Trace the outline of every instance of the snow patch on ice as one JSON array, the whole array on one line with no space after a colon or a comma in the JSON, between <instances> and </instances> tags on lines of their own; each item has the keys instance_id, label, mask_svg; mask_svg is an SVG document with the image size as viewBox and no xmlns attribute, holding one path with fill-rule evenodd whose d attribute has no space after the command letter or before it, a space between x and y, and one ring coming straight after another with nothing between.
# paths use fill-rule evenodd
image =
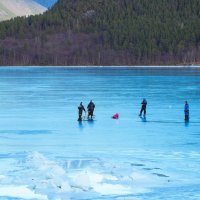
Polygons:
<instances>
[{"instance_id":1,"label":"snow patch on ice","mask_svg":"<svg viewBox=\"0 0 200 200\"><path fill-rule=\"evenodd\" d=\"M48 159L41 154L37 152L34 152L34 153L30 155L28 161L29 159L30 164L36 171L38 175L33 178L33 182L34 180L36 185L35 188L45 188L57 190L59 189L61 193L62 192L69 192L71 189L68 178L67 174L63 168L59 166L56 162L48 160ZM42 180L35 180L36 179L38 179L38 177Z\"/></svg>"},{"instance_id":2,"label":"snow patch on ice","mask_svg":"<svg viewBox=\"0 0 200 200\"><path fill-rule=\"evenodd\" d=\"M21 170L18 169L15 173L14 178L6 177L1 176L3 181L5 179L10 180L4 183L4 185L16 185L14 186L6 186L7 190L3 189L0 190L0 196L13 194L9 197L23 198L26 199L30 198L39 199L64 199L84 194L89 196L89 198L98 195L129 195L149 192L153 184L155 186L161 183L157 177L142 171L138 171L130 166L129 164L123 166L119 163L112 163L104 161L99 161L101 163L91 161L89 165L81 165L82 167L69 168L65 168L67 160L60 161L61 163L51 160L40 153L35 152L28 155L27 158L20 164L23 166ZM71 162L77 162L76 158ZM7 192L12 191L14 192Z\"/></svg>"},{"instance_id":3,"label":"snow patch on ice","mask_svg":"<svg viewBox=\"0 0 200 200\"><path fill-rule=\"evenodd\" d=\"M109 184L106 183L102 184L96 184L94 187L94 189L95 191L104 195L117 195L132 194L133 192L132 188L128 186L127 187L119 184Z\"/></svg>"},{"instance_id":4,"label":"snow patch on ice","mask_svg":"<svg viewBox=\"0 0 200 200\"><path fill-rule=\"evenodd\" d=\"M28 199L32 199L47 200L48 199L46 195L38 194L37 194L29 189L28 190L27 186L11 186L7 185L9 186L0 186L0 196L4 196L18 198Z\"/></svg>"}]
</instances>

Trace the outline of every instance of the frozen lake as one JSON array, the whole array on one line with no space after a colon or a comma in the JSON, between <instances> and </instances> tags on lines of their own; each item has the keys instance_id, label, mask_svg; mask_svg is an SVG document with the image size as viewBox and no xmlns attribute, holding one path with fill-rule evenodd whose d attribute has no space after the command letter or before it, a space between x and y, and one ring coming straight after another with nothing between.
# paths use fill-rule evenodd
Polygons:
<instances>
[{"instance_id":1,"label":"frozen lake","mask_svg":"<svg viewBox=\"0 0 200 200\"><path fill-rule=\"evenodd\" d=\"M156 69L108 68L22 68L18 68L0 68L0 199L4 200L11 199L22 200L26 199L51 200L155 200L161 199L178 200L200 200L200 194L200 101L200 69ZM77 123L78 107L81 100L86 108L91 98L96 105L94 122ZM138 117L141 102L144 96L148 102L146 123ZM191 119L189 124L184 124L184 100L188 100L190 107ZM120 116L119 120L112 120L111 116L118 111Z\"/></svg>"}]
</instances>

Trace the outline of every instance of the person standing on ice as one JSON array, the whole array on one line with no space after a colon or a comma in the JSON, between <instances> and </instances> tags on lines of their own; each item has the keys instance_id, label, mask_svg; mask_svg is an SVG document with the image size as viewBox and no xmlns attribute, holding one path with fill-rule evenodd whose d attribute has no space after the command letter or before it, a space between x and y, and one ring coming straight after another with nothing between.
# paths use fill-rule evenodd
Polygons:
<instances>
[{"instance_id":1,"label":"person standing on ice","mask_svg":"<svg viewBox=\"0 0 200 200\"><path fill-rule=\"evenodd\" d=\"M88 111L88 120L90 116L92 120L93 117L94 109L95 109L95 105L92 100L91 100L87 107Z\"/></svg>"},{"instance_id":2,"label":"person standing on ice","mask_svg":"<svg viewBox=\"0 0 200 200\"><path fill-rule=\"evenodd\" d=\"M144 98L141 104L142 104L142 105L139 116L141 117L142 115L142 113L144 113L144 117L146 117L146 112L147 102L145 98Z\"/></svg>"},{"instance_id":3,"label":"person standing on ice","mask_svg":"<svg viewBox=\"0 0 200 200\"><path fill-rule=\"evenodd\" d=\"M189 120L189 105L187 101L185 101L184 111L185 117L185 121L188 122Z\"/></svg>"},{"instance_id":4,"label":"person standing on ice","mask_svg":"<svg viewBox=\"0 0 200 200\"><path fill-rule=\"evenodd\" d=\"M79 116L78 121L82 121L82 115L83 111L86 113L85 109L82 103L83 102L81 102L78 108L78 114Z\"/></svg>"}]
</instances>

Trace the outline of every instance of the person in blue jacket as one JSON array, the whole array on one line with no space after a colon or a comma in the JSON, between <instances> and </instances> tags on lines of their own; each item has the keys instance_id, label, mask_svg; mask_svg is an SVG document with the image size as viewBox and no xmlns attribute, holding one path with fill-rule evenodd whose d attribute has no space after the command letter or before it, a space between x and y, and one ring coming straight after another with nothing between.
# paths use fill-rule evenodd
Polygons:
<instances>
[{"instance_id":1,"label":"person in blue jacket","mask_svg":"<svg viewBox=\"0 0 200 200\"><path fill-rule=\"evenodd\" d=\"M142 105L139 116L141 117L143 112L144 112L144 117L146 117L146 112L147 102L145 98L144 98L141 104L142 104Z\"/></svg>"},{"instance_id":2,"label":"person in blue jacket","mask_svg":"<svg viewBox=\"0 0 200 200\"><path fill-rule=\"evenodd\" d=\"M188 122L189 120L189 105L187 101L185 101L184 111L185 117L185 121Z\"/></svg>"}]
</instances>

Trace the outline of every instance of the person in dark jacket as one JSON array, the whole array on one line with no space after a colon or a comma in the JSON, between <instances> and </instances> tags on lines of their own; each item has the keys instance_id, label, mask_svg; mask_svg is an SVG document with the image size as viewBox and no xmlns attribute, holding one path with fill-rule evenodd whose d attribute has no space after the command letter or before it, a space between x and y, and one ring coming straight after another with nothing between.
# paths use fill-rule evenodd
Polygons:
<instances>
[{"instance_id":1,"label":"person in dark jacket","mask_svg":"<svg viewBox=\"0 0 200 200\"><path fill-rule=\"evenodd\" d=\"M91 116L91 120L93 117L94 110L95 108L95 104L91 101L93 100L91 100L87 107L88 111L88 120Z\"/></svg>"},{"instance_id":2,"label":"person in dark jacket","mask_svg":"<svg viewBox=\"0 0 200 200\"><path fill-rule=\"evenodd\" d=\"M86 112L84 107L82 103L83 102L81 102L78 108L78 114L79 116L78 121L82 121L82 115L83 111Z\"/></svg>"},{"instance_id":3,"label":"person in dark jacket","mask_svg":"<svg viewBox=\"0 0 200 200\"><path fill-rule=\"evenodd\" d=\"M139 116L141 117L142 115L142 113L144 113L144 117L146 117L146 112L147 102L145 98L144 98L141 104L142 104L142 105Z\"/></svg>"},{"instance_id":4,"label":"person in dark jacket","mask_svg":"<svg viewBox=\"0 0 200 200\"><path fill-rule=\"evenodd\" d=\"M184 111L185 117L185 121L188 122L189 120L189 105L187 101L185 101Z\"/></svg>"}]
</instances>

